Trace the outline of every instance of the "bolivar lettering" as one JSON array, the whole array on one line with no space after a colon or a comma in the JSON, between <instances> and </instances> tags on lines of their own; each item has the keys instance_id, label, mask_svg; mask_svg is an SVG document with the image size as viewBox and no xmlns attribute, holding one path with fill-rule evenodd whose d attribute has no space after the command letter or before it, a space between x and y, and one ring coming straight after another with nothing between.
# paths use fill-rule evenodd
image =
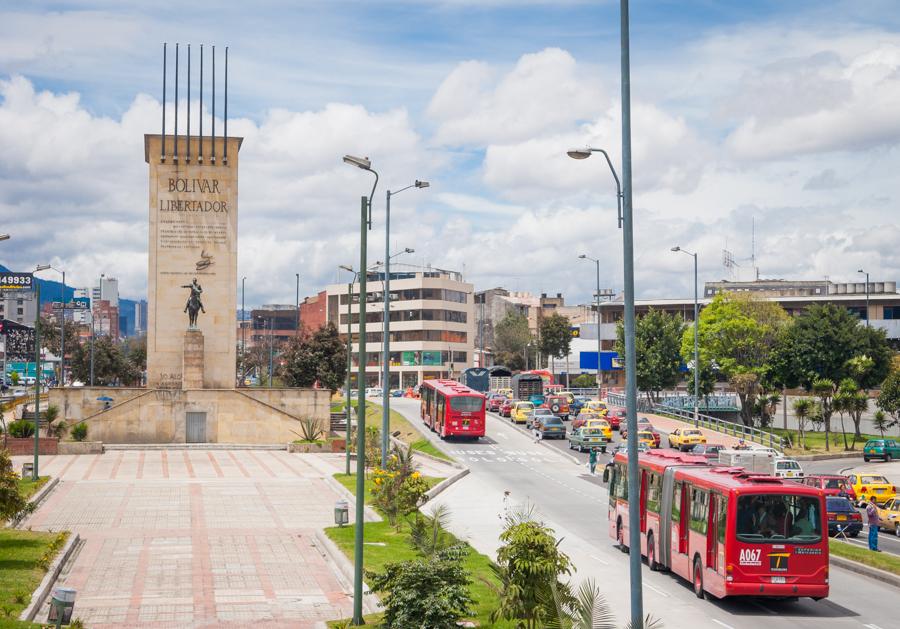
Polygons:
<instances>
[{"instance_id":1,"label":"bolivar lettering","mask_svg":"<svg viewBox=\"0 0 900 629\"><path fill-rule=\"evenodd\" d=\"M214 179L196 179L174 178L168 178L168 192L196 193L221 194L218 180Z\"/></svg>"}]
</instances>

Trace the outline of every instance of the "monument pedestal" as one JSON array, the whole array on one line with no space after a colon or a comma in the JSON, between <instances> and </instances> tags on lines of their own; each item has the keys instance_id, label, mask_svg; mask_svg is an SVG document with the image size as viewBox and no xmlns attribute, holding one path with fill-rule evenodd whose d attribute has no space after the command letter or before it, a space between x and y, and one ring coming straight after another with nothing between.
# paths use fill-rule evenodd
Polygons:
<instances>
[{"instance_id":1,"label":"monument pedestal","mask_svg":"<svg viewBox=\"0 0 900 629\"><path fill-rule=\"evenodd\" d=\"M184 335L182 377L182 389L204 389L204 340L203 333L199 330L189 330L188 329Z\"/></svg>"}]
</instances>

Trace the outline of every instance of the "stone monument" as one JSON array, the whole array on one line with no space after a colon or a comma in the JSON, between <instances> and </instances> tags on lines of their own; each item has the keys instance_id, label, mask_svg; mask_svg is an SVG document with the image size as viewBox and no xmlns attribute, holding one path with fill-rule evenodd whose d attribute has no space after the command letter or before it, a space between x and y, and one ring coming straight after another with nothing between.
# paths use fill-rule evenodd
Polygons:
<instances>
[{"instance_id":1,"label":"stone monument","mask_svg":"<svg viewBox=\"0 0 900 629\"><path fill-rule=\"evenodd\" d=\"M190 46L187 50L187 129L181 134L176 109L174 134L166 127L165 78L163 84L164 105L161 133L144 135L144 158L149 167L149 240L147 354L147 388L98 387L58 388L50 392L51 403L58 404L68 424L83 420L88 424L89 438L109 443L170 443L193 442L245 443L285 443L295 440L301 418L314 418L324 426L328 419L330 391L309 389L236 388L238 172L238 156L243 138L227 136L228 50L225 54L225 82L224 135L215 135L215 47L213 47L211 133L203 134L203 47L200 56L200 100L195 119L199 122L199 134L191 134ZM178 48L176 44L175 100L178 104ZM164 46L164 78L168 72ZM112 398L111 406L97 401Z\"/></svg>"}]
</instances>

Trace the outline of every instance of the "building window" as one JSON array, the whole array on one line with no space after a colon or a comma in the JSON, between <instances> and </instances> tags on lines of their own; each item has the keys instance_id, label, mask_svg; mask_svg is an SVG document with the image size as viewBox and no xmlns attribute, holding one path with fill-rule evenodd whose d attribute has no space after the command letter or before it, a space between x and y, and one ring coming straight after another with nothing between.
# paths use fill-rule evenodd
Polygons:
<instances>
[{"instance_id":1,"label":"building window","mask_svg":"<svg viewBox=\"0 0 900 629\"><path fill-rule=\"evenodd\" d=\"M883 319L887 320L891 320L900 319L900 306L885 306L883 310Z\"/></svg>"}]
</instances>

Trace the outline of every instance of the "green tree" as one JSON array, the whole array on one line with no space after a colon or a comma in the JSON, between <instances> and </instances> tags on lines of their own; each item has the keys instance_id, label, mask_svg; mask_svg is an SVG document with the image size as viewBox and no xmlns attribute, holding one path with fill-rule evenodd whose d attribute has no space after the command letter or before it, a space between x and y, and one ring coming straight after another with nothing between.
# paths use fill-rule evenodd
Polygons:
<instances>
[{"instance_id":1,"label":"green tree","mask_svg":"<svg viewBox=\"0 0 900 629\"><path fill-rule=\"evenodd\" d=\"M828 378L816 378L812 383L811 388L813 393L818 399L825 430L825 441L826 451L830 451L831 418L834 411L834 397L837 391L837 387L834 381Z\"/></svg>"},{"instance_id":2,"label":"green tree","mask_svg":"<svg viewBox=\"0 0 900 629\"><path fill-rule=\"evenodd\" d=\"M502 352L498 352L494 354L494 364L504 366L513 371L521 371L525 369L525 359L522 353Z\"/></svg>"},{"instance_id":3,"label":"green tree","mask_svg":"<svg viewBox=\"0 0 900 629\"><path fill-rule=\"evenodd\" d=\"M760 300L749 294L719 293L701 312L698 324L700 358L702 363L713 361L735 389L741 403L741 418L745 425L752 425L755 399L760 390L761 379L765 376L770 355L782 328L789 324L789 317L781 306L776 303ZM693 326L687 326L682 339L681 352L684 357L693 356Z\"/></svg>"},{"instance_id":4,"label":"green tree","mask_svg":"<svg viewBox=\"0 0 900 629\"><path fill-rule=\"evenodd\" d=\"M130 374L123 374L123 368L126 364L119 347L107 336L97 336L94 340L94 384L98 386L106 386L119 383L121 376ZM90 340L74 345L72 349L69 364L73 377L86 384L90 384L90 372L91 359Z\"/></svg>"},{"instance_id":5,"label":"green tree","mask_svg":"<svg viewBox=\"0 0 900 629\"><path fill-rule=\"evenodd\" d=\"M647 314L637 318L635 322L636 379L638 389L646 392L649 400L654 402L658 400L659 392L676 385L680 376L679 368L681 363L681 347L684 325L681 319L676 316L660 310L650 309ZM620 321L617 327L616 350L621 357L625 357L624 326Z\"/></svg>"},{"instance_id":6,"label":"green tree","mask_svg":"<svg viewBox=\"0 0 900 629\"><path fill-rule=\"evenodd\" d=\"M27 507L27 502L20 493L18 487L18 476L14 471L11 459L8 450L4 449L0 449L0 522L11 519Z\"/></svg>"},{"instance_id":7,"label":"green tree","mask_svg":"<svg viewBox=\"0 0 900 629\"><path fill-rule=\"evenodd\" d=\"M533 340L526 317L520 313L513 311L508 311L502 320L494 326L494 351L500 353L504 352L521 355L525 350L527 344Z\"/></svg>"},{"instance_id":8,"label":"green tree","mask_svg":"<svg viewBox=\"0 0 900 629\"><path fill-rule=\"evenodd\" d=\"M876 403L877 407L891 416L895 425L900 423L900 369L896 369L891 371L882 384L880 393Z\"/></svg>"},{"instance_id":9,"label":"green tree","mask_svg":"<svg viewBox=\"0 0 900 629\"><path fill-rule=\"evenodd\" d=\"M874 413L872 422L875 429L879 431L882 438L884 437L884 432L893 426L893 422L887 419L887 417L883 411L879 409Z\"/></svg>"},{"instance_id":10,"label":"green tree","mask_svg":"<svg viewBox=\"0 0 900 629\"><path fill-rule=\"evenodd\" d=\"M850 378L846 378L841 381L836 398L837 405L837 396L839 396L839 411L847 413L850 417L854 424L854 448L856 441L862 440L860 426L863 413L868 410L868 395L862 390L854 379Z\"/></svg>"},{"instance_id":11,"label":"green tree","mask_svg":"<svg viewBox=\"0 0 900 629\"><path fill-rule=\"evenodd\" d=\"M596 584L591 578L580 585L572 600L566 604L554 589L555 598L553 602L555 610L555 614L544 623L544 629L616 629L615 615ZM643 625L644 629L658 629L662 628L662 623L648 614L644 620ZM630 622L625 625L625 629L631 629L634 625Z\"/></svg>"},{"instance_id":12,"label":"green tree","mask_svg":"<svg viewBox=\"0 0 900 629\"><path fill-rule=\"evenodd\" d=\"M858 325L859 346L856 356L864 356L872 361L870 366L867 362L863 362L863 370L857 371L860 367L852 362L848 362L848 375L854 379L863 390L867 392L879 386L891 371L892 361L895 355L888 342L885 330L878 328Z\"/></svg>"},{"instance_id":13,"label":"green tree","mask_svg":"<svg viewBox=\"0 0 900 629\"><path fill-rule=\"evenodd\" d=\"M590 388L595 386L597 381L595 377L590 374L580 374L572 380L571 386L575 388Z\"/></svg>"},{"instance_id":14,"label":"green tree","mask_svg":"<svg viewBox=\"0 0 900 629\"><path fill-rule=\"evenodd\" d=\"M393 629L426 628L441 629L457 629L458 620L473 613L471 608L474 602L469 593L470 577L462 564L469 551L464 544L438 551L430 556L419 559L386 564L382 572L367 572L367 577L374 592L382 594L381 601L385 611L384 626Z\"/></svg>"},{"instance_id":15,"label":"green tree","mask_svg":"<svg viewBox=\"0 0 900 629\"><path fill-rule=\"evenodd\" d=\"M569 355L572 340L571 325L569 319L557 313L554 313L549 316L542 318L540 325L540 349L545 356L560 359Z\"/></svg>"},{"instance_id":16,"label":"green tree","mask_svg":"<svg viewBox=\"0 0 900 629\"><path fill-rule=\"evenodd\" d=\"M793 409L798 422L798 434L799 446L805 450L805 438L806 424L810 417L813 411L813 401L808 398L802 398L794 400Z\"/></svg>"},{"instance_id":17,"label":"green tree","mask_svg":"<svg viewBox=\"0 0 900 629\"><path fill-rule=\"evenodd\" d=\"M571 574L572 564L568 557L560 551L552 529L531 519L530 514L523 517L515 516L507 518L506 525L500 537L502 544L497 553L497 562L492 567L501 584L498 592L498 606L491 615L492 622L496 622L501 618L508 620L518 620L520 626L526 629L537 629L545 619L553 616L554 588L565 604L569 604L572 599L568 585L559 581L560 576Z\"/></svg>"},{"instance_id":18,"label":"green tree","mask_svg":"<svg viewBox=\"0 0 900 629\"><path fill-rule=\"evenodd\" d=\"M310 387L318 382L319 386L328 389L333 393L343 385L346 377L346 346L339 336L336 326L330 321L310 334L305 330L298 336L288 341L281 355L281 365L278 374L286 386L297 387Z\"/></svg>"}]
</instances>

